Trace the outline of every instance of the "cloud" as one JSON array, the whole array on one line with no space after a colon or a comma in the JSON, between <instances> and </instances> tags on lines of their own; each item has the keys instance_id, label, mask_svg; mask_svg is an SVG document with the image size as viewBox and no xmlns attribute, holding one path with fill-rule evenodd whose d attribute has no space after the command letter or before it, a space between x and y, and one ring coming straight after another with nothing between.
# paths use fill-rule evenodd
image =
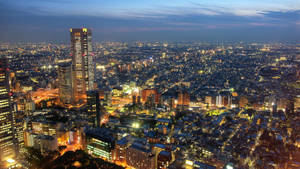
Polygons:
<instances>
[{"instance_id":1,"label":"cloud","mask_svg":"<svg viewBox=\"0 0 300 169\"><path fill-rule=\"evenodd\" d=\"M179 39L194 39L193 34L198 35L198 37L205 36L209 39L209 35L216 38L228 36L233 35L237 38L249 37L268 38L263 34L270 33L269 39L273 35L294 39L298 36L289 36L290 34L299 35L300 15L300 10L294 10L294 8L280 7L271 7L265 6L261 8L258 2L256 9L248 4L250 8L246 8L241 5L233 5L231 9L227 6L220 3L212 4L206 3L200 4L187 2L178 4L178 0L171 1L167 0L165 4L152 4L159 1L149 1L150 5L141 6L132 4L119 0L124 5L115 4L115 6L108 4L91 3L91 1L65 0L61 2L57 0L36 1L28 0L17 0L18 4L13 1L0 2L0 20L2 24L0 26L0 40L11 39L19 40L21 34L23 38L42 39L68 39L67 31L71 27L80 27L84 26L94 28L95 37L100 38L105 37L108 39L111 37L127 39L130 39L132 35L135 39L146 37L150 39L155 35L160 38ZM100 1L109 4L117 0L107 1ZM169 36L164 36L169 32L174 32ZM26 36L21 33L26 31ZM238 34L235 32L243 32Z\"/></svg>"},{"instance_id":2,"label":"cloud","mask_svg":"<svg viewBox=\"0 0 300 169\"><path fill-rule=\"evenodd\" d=\"M230 23L226 23L228 24L222 23L213 23L215 24L209 23L211 24L207 23L201 23L185 22L171 22L166 24L173 25L174 25L182 27L191 27L196 28L200 29L198 28L216 29L225 28L240 27L245 25L246 24Z\"/></svg>"},{"instance_id":3,"label":"cloud","mask_svg":"<svg viewBox=\"0 0 300 169\"><path fill-rule=\"evenodd\" d=\"M110 31L115 32L136 32L136 31L140 32L144 32L161 31L183 31L198 30L194 28L175 27L132 27L134 28L130 27L122 27L120 28L115 28L110 30Z\"/></svg>"},{"instance_id":4,"label":"cloud","mask_svg":"<svg viewBox=\"0 0 300 169\"><path fill-rule=\"evenodd\" d=\"M256 16L263 17L265 12L256 10L250 10L236 9L238 10L234 10L229 13L231 13L238 16Z\"/></svg>"},{"instance_id":5,"label":"cloud","mask_svg":"<svg viewBox=\"0 0 300 169\"><path fill-rule=\"evenodd\" d=\"M224 15L231 15L245 17L264 17L267 12L288 12L300 10L300 1L286 0L285 1L279 0L232 0L228 1L206 0L202 0L200 4L197 0L184 1L176 0L153 1L143 0L135 1L113 0L108 1L100 0L47 0L43 1L35 0L17 0L6 2L7 3L16 6L21 10L40 15L47 15L58 16L62 15L77 16L79 15L105 17L116 17L125 19L138 18L164 18L170 16L201 15L209 16Z\"/></svg>"}]
</instances>

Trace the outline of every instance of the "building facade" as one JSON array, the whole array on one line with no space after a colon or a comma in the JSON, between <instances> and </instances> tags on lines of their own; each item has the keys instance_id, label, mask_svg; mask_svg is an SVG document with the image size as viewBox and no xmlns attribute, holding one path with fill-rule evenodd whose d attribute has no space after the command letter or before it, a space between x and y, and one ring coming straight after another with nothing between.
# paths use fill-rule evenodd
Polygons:
<instances>
[{"instance_id":1,"label":"building facade","mask_svg":"<svg viewBox=\"0 0 300 169\"><path fill-rule=\"evenodd\" d=\"M60 101L63 105L67 105L72 103L73 99L72 82L72 68L71 63L62 63L64 64L60 64L58 68L59 88L59 97Z\"/></svg>"},{"instance_id":2,"label":"building facade","mask_svg":"<svg viewBox=\"0 0 300 169\"><path fill-rule=\"evenodd\" d=\"M167 168L171 162L172 161L172 157L170 152L166 151L162 151L158 154L157 159L157 169L167 169Z\"/></svg>"},{"instance_id":3,"label":"building facade","mask_svg":"<svg viewBox=\"0 0 300 169\"><path fill-rule=\"evenodd\" d=\"M128 141L124 136L122 139L117 141L115 147L115 158L114 160L121 163L126 164L126 150L128 146Z\"/></svg>"},{"instance_id":4,"label":"building facade","mask_svg":"<svg viewBox=\"0 0 300 169\"><path fill-rule=\"evenodd\" d=\"M155 169L155 156L151 151L151 149L149 149L142 145L138 143L134 143L129 147L127 148L126 155L126 161L127 165L137 169Z\"/></svg>"},{"instance_id":5,"label":"building facade","mask_svg":"<svg viewBox=\"0 0 300 169\"><path fill-rule=\"evenodd\" d=\"M88 91L87 94L87 108L88 116L90 119L91 125L98 127L100 127L101 120L100 105L99 95L99 91L94 90L92 91Z\"/></svg>"},{"instance_id":6,"label":"building facade","mask_svg":"<svg viewBox=\"0 0 300 169\"><path fill-rule=\"evenodd\" d=\"M113 159L113 154L115 146L115 140L112 131L108 129L104 128L96 128L94 129L88 130L86 133L86 138L87 142L86 151L91 155L95 157L104 159L110 161Z\"/></svg>"},{"instance_id":7,"label":"building facade","mask_svg":"<svg viewBox=\"0 0 300 169\"><path fill-rule=\"evenodd\" d=\"M15 140L14 129L14 117L13 110L11 102L11 93L10 93L8 72L9 70L7 64L7 59L3 58L0 58L0 161L4 161L10 158L13 158L16 154Z\"/></svg>"},{"instance_id":8,"label":"building facade","mask_svg":"<svg viewBox=\"0 0 300 169\"><path fill-rule=\"evenodd\" d=\"M190 95L186 92L179 92L178 95L178 106L184 106L188 107L190 103Z\"/></svg>"},{"instance_id":9,"label":"building facade","mask_svg":"<svg viewBox=\"0 0 300 169\"><path fill-rule=\"evenodd\" d=\"M149 101L149 99L153 97L153 101L157 104L159 101L160 95L157 91L156 89L145 89L143 90L142 91L142 101L145 102Z\"/></svg>"},{"instance_id":10,"label":"building facade","mask_svg":"<svg viewBox=\"0 0 300 169\"><path fill-rule=\"evenodd\" d=\"M94 88L94 67L92 49L92 41L91 30L86 28L77 28L73 29L70 29L71 37L71 44L72 66L72 72L73 76L72 80L74 97L75 102L84 101L86 96L86 91L93 90Z\"/></svg>"}]
</instances>

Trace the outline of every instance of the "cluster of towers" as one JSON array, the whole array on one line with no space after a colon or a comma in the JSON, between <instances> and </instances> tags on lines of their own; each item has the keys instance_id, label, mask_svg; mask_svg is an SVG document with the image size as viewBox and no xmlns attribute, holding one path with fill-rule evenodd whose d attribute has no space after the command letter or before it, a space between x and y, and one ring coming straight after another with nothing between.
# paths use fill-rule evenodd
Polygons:
<instances>
[{"instance_id":1,"label":"cluster of towers","mask_svg":"<svg viewBox=\"0 0 300 169\"><path fill-rule=\"evenodd\" d=\"M100 126L100 119L101 117L100 112L100 108L99 91L95 90L94 83L94 75L95 65L93 60L92 45L92 37L91 30L86 28L76 28L74 29L70 29L71 41L71 49L70 53L71 57L71 62L66 62L59 65L58 73L59 79L59 100L61 104L66 107L72 106L79 107L86 104L87 111L88 115L91 119L91 123L95 126Z\"/></svg>"},{"instance_id":2,"label":"cluster of towers","mask_svg":"<svg viewBox=\"0 0 300 169\"><path fill-rule=\"evenodd\" d=\"M77 28L75 29L70 29L71 39L71 50L70 54L72 58L72 61L68 63L61 63L58 68L59 82L59 100L62 105L67 105L72 106L83 105L88 102L88 112L92 114L96 125L100 125L99 96L95 90L94 92L94 66L92 48L92 41L91 30L86 28ZM0 161L5 161L13 158L17 155L18 149L18 141L15 129L15 111L13 106L9 84L9 72L8 63L6 58L0 58ZM94 105L98 106L95 110Z\"/></svg>"}]
</instances>

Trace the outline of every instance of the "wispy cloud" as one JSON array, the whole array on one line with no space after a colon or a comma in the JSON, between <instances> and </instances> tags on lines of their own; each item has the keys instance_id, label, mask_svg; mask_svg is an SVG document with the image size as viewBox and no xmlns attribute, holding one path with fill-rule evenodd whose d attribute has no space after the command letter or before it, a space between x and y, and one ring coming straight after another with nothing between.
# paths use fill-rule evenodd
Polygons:
<instances>
[{"instance_id":1,"label":"wispy cloud","mask_svg":"<svg viewBox=\"0 0 300 169\"><path fill-rule=\"evenodd\" d=\"M0 33L0 38L5 37L9 38L8 34L10 30L12 36L17 32L31 32L32 37L44 37L49 32L54 31L61 32L60 36L68 36L62 31L67 31L71 27L83 26L94 27L95 36L98 34L100 38L104 36L110 37L119 34L122 38L126 33L130 38L134 35L138 34L137 39L141 36L152 38L152 34L163 38L168 33L172 32L175 33L166 38L180 37L185 39L184 35L190 35L190 38L194 38L197 33L199 37L222 36L228 35L229 39L238 32L242 32L237 36L243 36L263 38L268 32L271 38L276 34L279 38L284 37L288 34L295 39L297 34L300 30L300 0L294 0L206 0L191 0L187 1L177 0L132 0L128 1L122 0L43 0L13 0L13 1L0 1L0 19L1 21L0 30L6 30ZM15 35L16 39L20 38ZM36 35L38 31L40 34Z\"/></svg>"},{"instance_id":2,"label":"wispy cloud","mask_svg":"<svg viewBox=\"0 0 300 169\"><path fill-rule=\"evenodd\" d=\"M258 17L257 16L261 17L264 16L265 12L266 11L251 10L245 9L247 10L243 9L235 9L237 10L233 10L230 12L227 13L231 13L238 16L254 16Z\"/></svg>"},{"instance_id":3,"label":"wispy cloud","mask_svg":"<svg viewBox=\"0 0 300 169\"><path fill-rule=\"evenodd\" d=\"M132 27L134 28L126 27L123 27L119 28L115 28L110 30L110 31L115 32L136 32L136 31L140 32L144 32L161 31L184 31L197 30L196 28L192 28L176 27Z\"/></svg>"},{"instance_id":4,"label":"wispy cloud","mask_svg":"<svg viewBox=\"0 0 300 169\"><path fill-rule=\"evenodd\" d=\"M200 2L195 0L185 1L175 0L153 1L144 0L136 1L110 0L111 1L97 0L61 0L63 1L55 0L47 0L43 1L35 0L16 0L8 3L13 4L28 11L42 15L77 15L100 16L112 17L129 18L152 18L165 17L171 15L205 15L209 16L214 15L221 15L225 14L229 15L253 17L264 16L265 13L269 11L274 12L284 12L300 10L300 1L296 0L230 0L226 1L208 0L203 0ZM33 8L40 9L38 10L30 10Z\"/></svg>"}]
</instances>

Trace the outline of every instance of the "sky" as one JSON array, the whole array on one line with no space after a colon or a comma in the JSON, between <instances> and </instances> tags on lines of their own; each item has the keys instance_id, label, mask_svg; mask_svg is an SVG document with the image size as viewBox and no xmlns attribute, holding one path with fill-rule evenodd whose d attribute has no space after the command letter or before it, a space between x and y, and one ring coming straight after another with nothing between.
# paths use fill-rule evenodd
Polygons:
<instances>
[{"instance_id":1,"label":"sky","mask_svg":"<svg viewBox=\"0 0 300 169\"><path fill-rule=\"evenodd\" d=\"M60 42L67 43L70 39L69 28L76 28L87 27L92 29L93 37L93 41L282 41L300 42L300 0L186 0L79 0L7 0L5 1L0 1L0 41L5 42Z\"/></svg>"}]
</instances>

